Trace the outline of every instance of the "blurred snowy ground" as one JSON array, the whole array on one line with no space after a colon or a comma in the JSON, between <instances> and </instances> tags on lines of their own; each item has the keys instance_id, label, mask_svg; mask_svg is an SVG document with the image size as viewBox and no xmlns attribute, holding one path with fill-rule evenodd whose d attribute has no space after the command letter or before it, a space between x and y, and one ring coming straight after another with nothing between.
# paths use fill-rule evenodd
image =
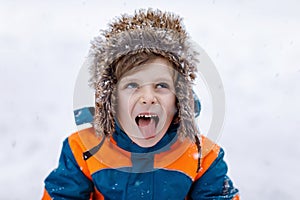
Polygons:
<instances>
[{"instance_id":1,"label":"blurred snowy ground","mask_svg":"<svg viewBox=\"0 0 300 200\"><path fill-rule=\"evenodd\" d=\"M243 199L298 200L300 152L299 140L300 116L300 26L299 1L273 1L269 0L259 1L239 1L235 0L223 1L216 0L208 1L173 1L169 3L160 1L116 1L91 1L87 0L75 1L34 1L0 0L0 87L1 91L0 108L0 133L1 137L0 148L0 200L40 199L43 189L43 180L52 169L56 167L62 142L67 135L76 130L73 117L73 92L76 78L87 54L90 40L114 17L125 12L132 13L133 9L152 7L176 12L184 18L186 27L192 37L208 54L216 65L223 80L226 96L226 118L221 138L219 142L225 149L231 177L239 188Z\"/></svg>"}]
</instances>

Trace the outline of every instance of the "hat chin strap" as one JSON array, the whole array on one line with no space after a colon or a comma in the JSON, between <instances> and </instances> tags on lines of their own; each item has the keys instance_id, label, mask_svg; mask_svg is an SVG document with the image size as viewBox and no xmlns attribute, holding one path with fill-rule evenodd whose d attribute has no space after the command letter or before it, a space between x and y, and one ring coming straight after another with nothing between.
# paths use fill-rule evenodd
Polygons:
<instances>
[{"instance_id":1,"label":"hat chin strap","mask_svg":"<svg viewBox=\"0 0 300 200\"><path fill-rule=\"evenodd\" d=\"M201 146L199 137L196 135L195 136L195 143L197 147L198 153L198 157L197 168L196 173L198 173L200 169L201 163L200 164L201 156Z\"/></svg>"},{"instance_id":2,"label":"hat chin strap","mask_svg":"<svg viewBox=\"0 0 300 200\"><path fill-rule=\"evenodd\" d=\"M84 160L88 160L90 157L94 155L99 151L105 140L105 137L103 137L99 144L95 146L89 150L83 153L83 156Z\"/></svg>"}]
</instances>

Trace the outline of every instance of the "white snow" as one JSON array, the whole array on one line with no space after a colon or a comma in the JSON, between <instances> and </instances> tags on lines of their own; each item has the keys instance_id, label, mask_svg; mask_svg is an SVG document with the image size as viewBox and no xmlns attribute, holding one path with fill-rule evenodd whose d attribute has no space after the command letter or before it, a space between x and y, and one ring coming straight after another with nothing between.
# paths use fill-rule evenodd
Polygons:
<instances>
[{"instance_id":1,"label":"white snow","mask_svg":"<svg viewBox=\"0 0 300 200\"><path fill-rule=\"evenodd\" d=\"M300 25L299 1L287 0L239 1L235 0L223 1L216 0L206 1L195 1L191 0L166 2L158 0L150 1L129 0L95 1L33 1L2 0L0 10L0 87L1 91L0 106L0 126L1 130L0 155L0 199L12 200L23 199L40 199L43 191L43 181L50 171L56 167L63 139L76 129L73 117L73 93L76 79L90 46L89 42L98 34L99 29L106 28L106 24L121 13L128 12L132 13L134 9L152 7L176 12L184 18L186 27L193 39L202 47L215 63L223 80L226 97L226 118L221 138L218 142L224 147L231 177L240 191L242 199L298 200L300 152L300 114Z\"/></svg>"}]
</instances>

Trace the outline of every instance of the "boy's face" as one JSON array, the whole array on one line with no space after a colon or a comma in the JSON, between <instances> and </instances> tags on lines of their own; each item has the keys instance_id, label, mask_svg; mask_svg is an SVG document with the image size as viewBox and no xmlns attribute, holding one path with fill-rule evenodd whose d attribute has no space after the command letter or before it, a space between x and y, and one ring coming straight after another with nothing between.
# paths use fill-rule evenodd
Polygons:
<instances>
[{"instance_id":1,"label":"boy's face","mask_svg":"<svg viewBox=\"0 0 300 200\"><path fill-rule=\"evenodd\" d=\"M126 133L132 141L142 147L150 147L155 145L163 137L170 125L177 110L176 105L176 100L174 84L174 77L175 72L172 67L171 63L166 60L161 58L157 58L141 66L138 66L124 75L119 82L117 88L117 108L116 112L118 121L121 127Z\"/></svg>"}]
</instances>

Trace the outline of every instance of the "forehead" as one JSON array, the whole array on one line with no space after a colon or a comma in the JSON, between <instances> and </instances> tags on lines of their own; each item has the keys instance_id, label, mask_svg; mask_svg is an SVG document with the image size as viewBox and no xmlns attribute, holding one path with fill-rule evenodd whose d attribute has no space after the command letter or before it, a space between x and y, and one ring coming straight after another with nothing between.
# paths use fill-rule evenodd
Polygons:
<instances>
[{"instance_id":1,"label":"forehead","mask_svg":"<svg viewBox=\"0 0 300 200\"><path fill-rule=\"evenodd\" d=\"M156 58L146 63L136 66L127 72L123 75L123 79L125 76L126 78L135 77L154 78L160 78L158 77L164 78L173 77L175 73L173 66L174 65L167 60L162 58Z\"/></svg>"}]
</instances>

